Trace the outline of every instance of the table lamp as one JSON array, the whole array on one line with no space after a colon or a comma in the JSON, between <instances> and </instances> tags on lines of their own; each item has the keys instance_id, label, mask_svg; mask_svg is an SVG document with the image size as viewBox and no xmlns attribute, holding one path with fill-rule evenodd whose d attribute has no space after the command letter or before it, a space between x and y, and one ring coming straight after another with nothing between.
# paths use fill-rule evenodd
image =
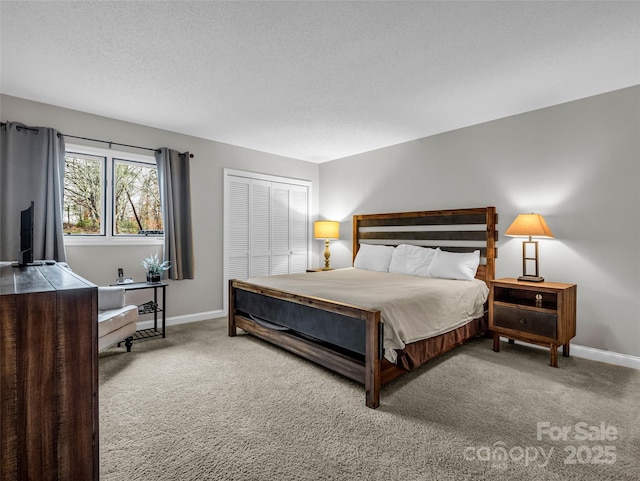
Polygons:
<instances>
[{"instance_id":1,"label":"table lamp","mask_svg":"<svg viewBox=\"0 0 640 481\"><path fill-rule=\"evenodd\" d=\"M518 278L519 281L540 282L544 281L543 277L539 276L538 245L538 241L533 241L532 237L554 238L542 215L533 213L528 214L519 214L506 231L504 235L511 236L529 236L528 241L523 241L523 275ZM531 273L531 267L535 269Z\"/></svg>"},{"instance_id":2,"label":"table lamp","mask_svg":"<svg viewBox=\"0 0 640 481\"><path fill-rule=\"evenodd\" d=\"M325 267L321 270L331 270L330 265L330 252L329 247L330 243L330 239L339 239L339 222L335 221L328 221L316 221L314 224L314 237L317 239L324 239L325 243L324 257L325 259Z\"/></svg>"}]
</instances>

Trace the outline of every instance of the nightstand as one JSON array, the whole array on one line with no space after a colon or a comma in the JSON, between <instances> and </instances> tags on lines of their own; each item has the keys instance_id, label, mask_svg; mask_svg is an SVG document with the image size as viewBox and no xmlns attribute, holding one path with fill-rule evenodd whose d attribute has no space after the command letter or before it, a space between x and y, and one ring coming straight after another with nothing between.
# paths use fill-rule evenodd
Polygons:
<instances>
[{"instance_id":1,"label":"nightstand","mask_svg":"<svg viewBox=\"0 0 640 481\"><path fill-rule=\"evenodd\" d=\"M325 270L326 269L320 268L308 268L310 269L306 269L307 274L308 273L317 272L321 272Z\"/></svg>"},{"instance_id":2,"label":"nightstand","mask_svg":"<svg viewBox=\"0 0 640 481\"><path fill-rule=\"evenodd\" d=\"M489 328L493 333L493 351L500 352L500 335L509 338L510 344L515 339L526 342L550 347L550 365L558 368L557 359L558 346L563 345L562 355L569 358L570 340L576 335L576 285L550 282L525 282L509 278L490 280L489 311Z\"/></svg>"}]
</instances>

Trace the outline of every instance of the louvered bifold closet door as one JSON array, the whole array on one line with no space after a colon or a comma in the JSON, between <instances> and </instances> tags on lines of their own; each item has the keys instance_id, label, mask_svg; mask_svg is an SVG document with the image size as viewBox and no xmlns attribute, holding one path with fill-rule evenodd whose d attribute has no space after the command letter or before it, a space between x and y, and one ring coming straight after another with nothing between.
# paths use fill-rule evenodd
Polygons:
<instances>
[{"instance_id":1,"label":"louvered bifold closet door","mask_svg":"<svg viewBox=\"0 0 640 481\"><path fill-rule=\"evenodd\" d=\"M258 276L305 272L308 264L309 234L309 188L308 182L282 178L271 179L259 174L246 173L247 175L225 174L226 195L225 200L225 257L227 266L225 284L227 279L245 279Z\"/></svg>"},{"instance_id":2,"label":"louvered bifold closet door","mask_svg":"<svg viewBox=\"0 0 640 481\"><path fill-rule=\"evenodd\" d=\"M307 267L308 231L309 233L308 210L308 187L293 185L290 188L290 247L289 272L294 273L305 272Z\"/></svg>"},{"instance_id":3,"label":"louvered bifold closet door","mask_svg":"<svg viewBox=\"0 0 640 481\"><path fill-rule=\"evenodd\" d=\"M247 279L249 276L249 248L250 244L249 229L250 205L249 199L250 187L250 179L239 177L229 177L228 182L228 206L227 235L228 279Z\"/></svg>"},{"instance_id":4,"label":"louvered bifold closet door","mask_svg":"<svg viewBox=\"0 0 640 481\"><path fill-rule=\"evenodd\" d=\"M290 237L290 185L277 183L272 183L272 216L271 220L272 230L272 274L275 275L289 273L289 257L291 253L289 237Z\"/></svg>"},{"instance_id":5,"label":"louvered bifold closet door","mask_svg":"<svg viewBox=\"0 0 640 481\"><path fill-rule=\"evenodd\" d=\"M259 180L251 180L250 203L251 207L250 212L250 277L263 276L271 275L271 182Z\"/></svg>"}]
</instances>

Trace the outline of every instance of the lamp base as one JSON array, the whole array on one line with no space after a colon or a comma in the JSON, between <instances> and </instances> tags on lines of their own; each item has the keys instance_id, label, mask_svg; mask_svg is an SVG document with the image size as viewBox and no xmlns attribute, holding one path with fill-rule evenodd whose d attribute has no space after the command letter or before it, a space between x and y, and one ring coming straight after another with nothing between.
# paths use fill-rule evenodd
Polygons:
<instances>
[{"instance_id":1,"label":"lamp base","mask_svg":"<svg viewBox=\"0 0 640 481\"><path fill-rule=\"evenodd\" d=\"M536 282L544 282L544 278L539 276L534 276L525 275L518 277L517 281Z\"/></svg>"},{"instance_id":2,"label":"lamp base","mask_svg":"<svg viewBox=\"0 0 640 481\"><path fill-rule=\"evenodd\" d=\"M325 239L325 248L324 252L325 264L323 270L330 270L330 251L329 249L330 241L329 239Z\"/></svg>"}]
</instances>

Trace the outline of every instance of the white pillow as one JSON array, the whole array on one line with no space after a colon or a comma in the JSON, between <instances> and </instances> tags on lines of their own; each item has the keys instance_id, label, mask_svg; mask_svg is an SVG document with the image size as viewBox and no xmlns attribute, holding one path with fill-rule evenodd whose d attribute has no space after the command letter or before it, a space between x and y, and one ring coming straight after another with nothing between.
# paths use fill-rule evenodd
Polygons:
<instances>
[{"instance_id":1,"label":"white pillow","mask_svg":"<svg viewBox=\"0 0 640 481\"><path fill-rule=\"evenodd\" d=\"M448 279L469 280L473 280L480 262L480 251L476 250L471 253L456 253L443 251L438 248L430 265L429 272L429 277Z\"/></svg>"},{"instance_id":2,"label":"white pillow","mask_svg":"<svg viewBox=\"0 0 640 481\"><path fill-rule=\"evenodd\" d=\"M393 246L376 245L368 244L360 244L358 252L354 261L354 268L384 272L388 272L389 264L394 250Z\"/></svg>"},{"instance_id":3,"label":"white pillow","mask_svg":"<svg viewBox=\"0 0 640 481\"><path fill-rule=\"evenodd\" d=\"M401 244L394 249L389 266L389 272L427 277L430 264L436 252L436 249L405 244Z\"/></svg>"}]
</instances>

